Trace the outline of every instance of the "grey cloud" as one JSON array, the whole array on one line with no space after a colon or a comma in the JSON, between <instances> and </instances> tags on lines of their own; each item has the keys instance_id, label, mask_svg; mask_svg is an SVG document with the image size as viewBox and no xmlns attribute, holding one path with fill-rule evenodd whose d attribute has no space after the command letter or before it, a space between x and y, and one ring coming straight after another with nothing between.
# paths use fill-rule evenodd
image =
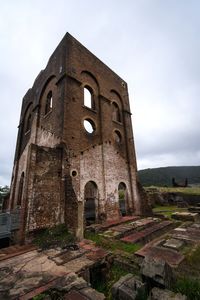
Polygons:
<instances>
[{"instance_id":1,"label":"grey cloud","mask_svg":"<svg viewBox=\"0 0 200 300\"><path fill-rule=\"evenodd\" d=\"M129 93L133 115L134 132L139 168L143 168L164 165L200 165L200 157L199 153L200 145L199 138L200 134L198 124L200 117L200 104L199 100L200 90L200 63L199 59L200 45L199 35L200 25L199 13L200 7L200 2L196 0L186 1L175 0L164 1L158 0L152 1L144 0L138 1L134 0L118 1L114 0L106 1L79 0L72 2L61 0L56 2L52 0L32 1L20 0L16 2L11 0L0 3L0 63L1 67L0 74L1 87L0 92L1 109L0 128L0 184L9 183L12 169L17 130L20 114L21 100L27 89L31 87L40 70L45 67L49 57L67 30L118 74L127 81L129 88Z\"/></svg>"}]
</instances>

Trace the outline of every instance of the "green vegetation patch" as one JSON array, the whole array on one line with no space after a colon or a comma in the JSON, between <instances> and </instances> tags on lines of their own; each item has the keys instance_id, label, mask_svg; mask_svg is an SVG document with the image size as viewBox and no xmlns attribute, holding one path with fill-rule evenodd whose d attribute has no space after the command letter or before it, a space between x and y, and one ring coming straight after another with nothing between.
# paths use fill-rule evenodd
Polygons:
<instances>
[{"instance_id":1,"label":"green vegetation patch","mask_svg":"<svg viewBox=\"0 0 200 300\"><path fill-rule=\"evenodd\" d=\"M194 251L190 251L186 257L186 261L187 265L191 268L198 269L200 272L200 245L197 246L197 247L192 250Z\"/></svg>"},{"instance_id":2,"label":"green vegetation patch","mask_svg":"<svg viewBox=\"0 0 200 300\"><path fill-rule=\"evenodd\" d=\"M200 283L199 279L195 279L187 276L186 278L186 276L178 279L177 280L173 288L173 291L177 293L181 293L185 295L186 295L188 300L199 300L200 298Z\"/></svg>"},{"instance_id":3,"label":"green vegetation patch","mask_svg":"<svg viewBox=\"0 0 200 300\"><path fill-rule=\"evenodd\" d=\"M157 187L157 188L159 192L170 193L174 193L190 195L200 195L200 187L184 187L186 188L180 187L176 187L178 188L172 187Z\"/></svg>"},{"instance_id":4,"label":"green vegetation patch","mask_svg":"<svg viewBox=\"0 0 200 300\"><path fill-rule=\"evenodd\" d=\"M106 299L112 299L111 296L111 289L115 282L116 282L123 276L124 276L129 273L118 266L117 265L113 265L110 269L106 279L98 280L94 283L93 288L102 293L106 296Z\"/></svg>"},{"instance_id":5,"label":"green vegetation patch","mask_svg":"<svg viewBox=\"0 0 200 300\"><path fill-rule=\"evenodd\" d=\"M65 295L65 292L59 291L55 289L51 289L47 291L32 298L34 299L31 300L43 300L47 299L56 300L64 300L65 298L64 293Z\"/></svg>"},{"instance_id":6,"label":"green vegetation patch","mask_svg":"<svg viewBox=\"0 0 200 300\"><path fill-rule=\"evenodd\" d=\"M131 272L129 272L125 270L118 265L117 264L113 264L108 273L107 276L106 281L105 278L102 278L102 280L97 280L93 286L96 290L104 294L105 295L107 300L109 300L113 299L112 297L111 290L113 285L123 276L124 276ZM148 291L142 291L137 295L136 300L146 300L148 295L147 292Z\"/></svg>"},{"instance_id":7,"label":"green vegetation patch","mask_svg":"<svg viewBox=\"0 0 200 300\"><path fill-rule=\"evenodd\" d=\"M117 250L123 251L129 253L134 253L140 249L141 247L141 245L137 244L128 244L121 241L112 239L110 238L106 238L102 236L99 234L88 232L85 233L85 238L91 240L96 243L96 245L106 249L114 252Z\"/></svg>"},{"instance_id":8,"label":"green vegetation patch","mask_svg":"<svg viewBox=\"0 0 200 300\"><path fill-rule=\"evenodd\" d=\"M50 228L45 229L40 232L38 232L36 237L33 242L35 244L41 248L42 249L47 249L54 246L58 246L63 247L67 245L75 242L75 236L70 233L67 228L65 224L61 224Z\"/></svg>"},{"instance_id":9,"label":"green vegetation patch","mask_svg":"<svg viewBox=\"0 0 200 300\"><path fill-rule=\"evenodd\" d=\"M141 183L145 186L149 186L153 185L158 186L172 186L172 178L175 178L176 182L180 184L184 184L186 177L188 180L189 184L199 184L200 182L200 166L184 166L182 167L166 167L147 169L142 170L138 171L138 175Z\"/></svg>"},{"instance_id":10,"label":"green vegetation patch","mask_svg":"<svg viewBox=\"0 0 200 300\"><path fill-rule=\"evenodd\" d=\"M164 215L166 217L171 218L172 213L177 212L185 212L189 211L185 208L180 208L174 205L169 205L171 206L155 206L157 207L153 208L153 212L156 213L160 213Z\"/></svg>"}]
</instances>

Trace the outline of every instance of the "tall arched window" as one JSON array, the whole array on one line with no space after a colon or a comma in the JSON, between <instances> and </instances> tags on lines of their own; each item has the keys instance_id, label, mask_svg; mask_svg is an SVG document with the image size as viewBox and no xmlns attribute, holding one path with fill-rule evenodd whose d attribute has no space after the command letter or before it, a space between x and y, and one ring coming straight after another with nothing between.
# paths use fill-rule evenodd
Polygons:
<instances>
[{"instance_id":1,"label":"tall arched window","mask_svg":"<svg viewBox=\"0 0 200 300\"><path fill-rule=\"evenodd\" d=\"M118 104L115 102L113 102L112 105L112 120L116 121L121 122L121 118L120 111Z\"/></svg>"},{"instance_id":2,"label":"tall arched window","mask_svg":"<svg viewBox=\"0 0 200 300\"><path fill-rule=\"evenodd\" d=\"M25 132L28 132L31 128L31 114L29 114L27 120L26 121L25 128Z\"/></svg>"},{"instance_id":3,"label":"tall arched window","mask_svg":"<svg viewBox=\"0 0 200 300\"><path fill-rule=\"evenodd\" d=\"M127 189L125 183L121 182L118 186L118 190L119 202L119 206L121 215L124 216L127 214L127 204L128 206L127 199Z\"/></svg>"},{"instance_id":4,"label":"tall arched window","mask_svg":"<svg viewBox=\"0 0 200 300\"><path fill-rule=\"evenodd\" d=\"M22 202L23 191L24 181L24 172L22 172L19 184L18 195L17 202L17 206L21 206Z\"/></svg>"},{"instance_id":5,"label":"tall arched window","mask_svg":"<svg viewBox=\"0 0 200 300\"><path fill-rule=\"evenodd\" d=\"M52 95L52 91L50 91L47 96L46 100L45 109L45 115L50 111L52 110L53 99Z\"/></svg>"},{"instance_id":6,"label":"tall arched window","mask_svg":"<svg viewBox=\"0 0 200 300\"><path fill-rule=\"evenodd\" d=\"M30 132L32 123L33 116L32 107L32 103L29 103L29 104L26 109L24 114L23 121L23 134L25 134L29 132Z\"/></svg>"},{"instance_id":7,"label":"tall arched window","mask_svg":"<svg viewBox=\"0 0 200 300\"><path fill-rule=\"evenodd\" d=\"M94 105L93 94L92 90L87 87L84 87L84 106L88 107L89 108L93 109L95 108Z\"/></svg>"},{"instance_id":8,"label":"tall arched window","mask_svg":"<svg viewBox=\"0 0 200 300\"><path fill-rule=\"evenodd\" d=\"M84 213L85 217L86 225L90 225L93 223L95 223L97 217L98 199L98 188L95 182L91 181L90 181L85 185L84 192L84 200L85 198L84 205Z\"/></svg>"}]
</instances>

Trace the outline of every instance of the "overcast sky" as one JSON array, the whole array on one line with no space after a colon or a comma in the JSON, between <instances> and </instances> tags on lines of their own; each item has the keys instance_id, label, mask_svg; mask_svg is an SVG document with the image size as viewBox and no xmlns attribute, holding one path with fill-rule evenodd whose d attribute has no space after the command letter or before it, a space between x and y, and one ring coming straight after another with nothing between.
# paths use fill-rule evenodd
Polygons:
<instances>
[{"instance_id":1,"label":"overcast sky","mask_svg":"<svg viewBox=\"0 0 200 300\"><path fill-rule=\"evenodd\" d=\"M200 0L195 0L93 0L12 0L0 1L0 97L1 101L0 122L0 185L9 184L11 176L22 98L26 92L32 85L40 70L44 69L50 56L66 32L70 33L112 69L128 83L131 108L133 115L133 126L137 156L138 169L166 166L181 165L200 165L200 70Z\"/></svg>"}]
</instances>

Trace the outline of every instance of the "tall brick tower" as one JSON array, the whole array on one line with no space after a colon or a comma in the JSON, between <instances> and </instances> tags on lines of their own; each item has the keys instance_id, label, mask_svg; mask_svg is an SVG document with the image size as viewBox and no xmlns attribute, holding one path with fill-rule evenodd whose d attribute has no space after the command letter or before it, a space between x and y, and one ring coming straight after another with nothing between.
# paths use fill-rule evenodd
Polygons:
<instances>
[{"instance_id":1,"label":"tall brick tower","mask_svg":"<svg viewBox=\"0 0 200 300\"><path fill-rule=\"evenodd\" d=\"M138 191L136 175L136 160L127 85L124 81L68 33L67 33L50 58L46 68L40 72L33 85L23 98L11 187L10 208L21 207L21 239L25 238L26 233L49 226L61 223L65 223L80 239L83 235L83 230L86 223L97 222L119 218L123 215L134 214L142 214L146 208L145 203L141 204L140 194Z\"/></svg>"}]
</instances>

